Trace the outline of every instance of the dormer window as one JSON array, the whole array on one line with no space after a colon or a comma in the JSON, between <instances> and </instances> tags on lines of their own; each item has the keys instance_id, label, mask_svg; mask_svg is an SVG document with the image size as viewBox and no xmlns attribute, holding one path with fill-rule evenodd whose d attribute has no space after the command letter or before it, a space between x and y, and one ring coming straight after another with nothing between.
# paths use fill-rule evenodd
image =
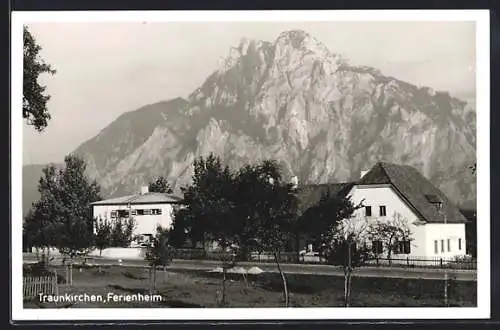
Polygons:
<instances>
[{"instance_id":1,"label":"dormer window","mask_svg":"<svg viewBox=\"0 0 500 330\"><path fill-rule=\"evenodd\" d=\"M431 203L439 212L442 208L443 204L441 200L438 196L434 195L425 195L425 196L429 203Z\"/></svg>"}]
</instances>

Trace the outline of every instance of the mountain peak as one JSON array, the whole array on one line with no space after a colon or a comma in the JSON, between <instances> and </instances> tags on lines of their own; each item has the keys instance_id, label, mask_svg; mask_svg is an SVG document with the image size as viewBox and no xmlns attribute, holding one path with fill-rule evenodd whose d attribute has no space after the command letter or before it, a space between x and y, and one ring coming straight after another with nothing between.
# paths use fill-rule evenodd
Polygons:
<instances>
[{"instance_id":1,"label":"mountain peak","mask_svg":"<svg viewBox=\"0 0 500 330\"><path fill-rule=\"evenodd\" d=\"M328 54L329 52L325 45L320 42L315 38L305 31L301 30L289 30L281 33L276 39L275 44L278 47L285 47L290 46L296 50L310 50L314 51L319 49L321 54L322 53Z\"/></svg>"},{"instance_id":2,"label":"mountain peak","mask_svg":"<svg viewBox=\"0 0 500 330\"><path fill-rule=\"evenodd\" d=\"M460 172L475 160L475 138L473 109L465 114L462 105L446 96L384 75L376 68L349 65L340 55L330 52L325 45L303 30L283 31L273 42L243 38L230 49L219 70L212 73L185 101L178 99L168 104L161 103L147 111L141 111L117 120L96 137L77 149L86 155L90 169L108 195L128 194L130 189L145 182L145 178L160 174L168 176L178 187L189 183L192 175L192 162L198 157L212 151L221 156L226 163L233 167L258 160L271 158L279 161L285 171L299 175L302 182L323 183L349 180L358 174L357 169L371 166L380 158L390 162L412 165L447 191L449 196L458 201L472 199L475 193L474 178Z\"/></svg>"},{"instance_id":3,"label":"mountain peak","mask_svg":"<svg viewBox=\"0 0 500 330\"><path fill-rule=\"evenodd\" d=\"M305 40L312 37L311 36L308 32L307 32L303 30L294 29L296 30L291 30L285 31L281 33L280 34L277 39L277 41L284 40L292 42L301 43Z\"/></svg>"}]
</instances>

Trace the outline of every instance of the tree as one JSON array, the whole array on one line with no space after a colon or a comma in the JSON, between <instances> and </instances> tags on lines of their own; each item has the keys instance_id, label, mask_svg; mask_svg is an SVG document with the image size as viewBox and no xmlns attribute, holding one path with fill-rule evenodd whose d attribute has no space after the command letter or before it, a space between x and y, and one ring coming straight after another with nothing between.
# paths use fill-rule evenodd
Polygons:
<instances>
[{"instance_id":1,"label":"tree","mask_svg":"<svg viewBox=\"0 0 500 330\"><path fill-rule=\"evenodd\" d=\"M173 212L173 216L172 229L170 232L170 240L173 246L177 248L181 248L186 243L187 239L193 236L198 237L200 235L193 234L197 229L192 227L195 222L193 219L194 215L191 213L191 209L185 208L174 208ZM192 247L194 248L198 239L197 237L193 243L191 240Z\"/></svg>"},{"instance_id":2,"label":"tree","mask_svg":"<svg viewBox=\"0 0 500 330\"><path fill-rule=\"evenodd\" d=\"M128 247L132 241L133 236L133 232L136 225L135 219L132 216L127 218L117 218L113 221L111 225L110 242L110 246L117 247Z\"/></svg>"},{"instance_id":3,"label":"tree","mask_svg":"<svg viewBox=\"0 0 500 330\"><path fill-rule=\"evenodd\" d=\"M23 225L23 230L24 236L31 244L35 248L44 250L45 249L55 245L56 234L54 228L54 219L50 216L55 212L54 207L54 201L57 188L57 173L56 168L52 166L48 166L42 170L43 174L39 181L38 190L40 194L40 199L34 202L31 208L25 218Z\"/></svg>"},{"instance_id":4,"label":"tree","mask_svg":"<svg viewBox=\"0 0 500 330\"><path fill-rule=\"evenodd\" d=\"M191 186L181 188L183 189L185 208L174 211L174 217L180 219L184 222L188 237L194 246L197 242L202 242L204 247L207 238L215 232L213 228L221 215L224 215L228 208L229 199L227 195L228 182L230 182L232 174L228 166L223 167L220 158L211 153L207 158L200 157L194 161L194 172Z\"/></svg>"},{"instance_id":5,"label":"tree","mask_svg":"<svg viewBox=\"0 0 500 330\"><path fill-rule=\"evenodd\" d=\"M43 251L47 250L47 255L50 247L56 245L55 219L51 215L56 212L54 202L57 192L58 186L57 169L53 166L48 166L43 169L41 178L39 179L38 190L40 194L40 199L32 203L32 207L29 211L24 220L23 227L24 238L30 242L32 246ZM45 260L45 252L41 255Z\"/></svg>"},{"instance_id":6,"label":"tree","mask_svg":"<svg viewBox=\"0 0 500 330\"><path fill-rule=\"evenodd\" d=\"M344 303L345 307L350 307L350 299L352 276L353 269L358 266L362 265L365 261L371 257L371 253L368 247L370 229L370 225L364 217L356 216L340 220L333 229L326 233L324 237L326 247L329 251L330 258L336 264L341 264L344 269Z\"/></svg>"},{"instance_id":7,"label":"tree","mask_svg":"<svg viewBox=\"0 0 500 330\"><path fill-rule=\"evenodd\" d=\"M106 248L111 246L111 234L112 226L108 219L104 219L98 218L100 219L95 219L95 225L94 244L99 250L100 255L102 254L102 250Z\"/></svg>"},{"instance_id":8,"label":"tree","mask_svg":"<svg viewBox=\"0 0 500 330\"><path fill-rule=\"evenodd\" d=\"M93 233L93 221L91 217L78 215L68 214L58 226L56 230L58 234L57 246L61 254L74 258L79 255L86 254L92 249Z\"/></svg>"},{"instance_id":9,"label":"tree","mask_svg":"<svg viewBox=\"0 0 500 330\"><path fill-rule=\"evenodd\" d=\"M149 183L148 190L151 192L165 193L169 194L173 193L173 191L172 187L166 178L162 176L159 176L155 178L150 182Z\"/></svg>"},{"instance_id":10,"label":"tree","mask_svg":"<svg viewBox=\"0 0 500 330\"><path fill-rule=\"evenodd\" d=\"M379 241L383 247L386 247L387 258L390 262L391 255L395 252L405 252L409 253L412 239L412 233L409 227L408 220L398 213L394 213L392 219L388 220L376 220L370 227L370 237L371 241Z\"/></svg>"},{"instance_id":11,"label":"tree","mask_svg":"<svg viewBox=\"0 0 500 330\"><path fill-rule=\"evenodd\" d=\"M53 75L57 72L50 65L46 63L40 58L39 53L42 49L25 25L23 28L23 39L24 43L23 48L23 118L39 132L43 131L47 126L51 116L47 108L47 103L51 96L45 93L46 86L40 85L38 79L41 74L46 73Z\"/></svg>"},{"instance_id":12,"label":"tree","mask_svg":"<svg viewBox=\"0 0 500 330\"><path fill-rule=\"evenodd\" d=\"M253 242L259 251L272 252L283 286L284 304L286 308L289 304L289 297L286 277L281 267L280 260L280 253L285 250L292 235L298 207L298 201L292 189L293 185L283 182L281 171L276 161L266 160L256 165L247 165L240 169L237 177L236 208L237 222L240 228L239 240L243 246Z\"/></svg>"},{"instance_id":13,"label":"tree","mask_svg":"<svg viewBox=\"0 0 500 330\"><path fill-rule=\"evenodd\" d=\"M152 240L151 244L148 248L146 252L145 259L151 267L152 285L153 292L156 290L156 270L158 266L163 266L165 275L166 277L166 268L173 258L175 253L175 249L170 245L168 240L169 234L168 230L158 226L156 230L156 233Z\"/></svg>"},{"instance_id":14,"label":"tree","mask_svg":"<svg viewBox=\"0 0 500 330\"><path fill-rule=\"evenodd\" d=\"M43 170L43 174L39 181L38 189L40 193L40 199L34 203L25 223L26 236L32 240L35 246L44 247L56 247L63 254L73 257L78 254L87 252L93 246L93 223L91 203L101 199L99 185L85 176L86 165L83 159L75 155L67 155L65 159L65 168L57 170L54 166L48 166Z\"/></svg>"},{"instance_id":15,"label":"tree","mask_svg":"<svg viewBox=\"0 0 500 330\"><path fill-rule=\"evenodd\" d=\"M354 204L349 197L345 197L333 195L328 190L321 198L319 202L308 209L298 220L298 231L305 234L311 238L315 246L319 248L321 253L324 255L326 251L322 251L330 237L324 235L334 230L340 221L351 218L355 211L362 207L362 202Z\"/></svg>"},{"instance_id":16,"label":"tree","mask_svg":"<svg viewBox=\"0 0 500 330\"><path fill-rule=\"evenodd\" d=\"M236 220L232 215L234 209L233 196L233 174L228 166L223 166L220 158L211 153L208 157L199 157L194 163L193 183L190 187L183 187L185 208L175 211L174 220L184 223L187 234L193 245L201 241L204 247L207 239L216 242L224 251L237 248L237 233L239 229ZM220 303L221 307L227 304L226 293L226 271L235 265L234 257L230 260L223 260L222 297Z\"/></svg>"},{"instance_id":17,"label":"tree","mask_svg":"<svg viewBox=\"0 0 500 330\"><path fill-rule=\"evenodd\" d=\"M51 246L55 246L55 240L56 234L51 219L44 215L42 211L40 210L43 203L36 202L37 208L31 209L25 217L23 224L23 239L27 241L26 245L37 248L37 257L39 248L43 251L47 250L47 254L43 252L41 261L45 263L48 261L48 250Z\"/></svg>"},{"instance_id":18,"label":"tree","mask_svg":"<svg viewBox=\"0 0 500 330\"><path fill-rule=\"evenodd\" d=\"M185 219L189 216L186 209L181 207L176 207L174 206L172 226L168 233L169 239L170 244L176 248L181 248L184 244L186 240L186 224L185 226L186 221Z\"/></svg>"}]
</instances>

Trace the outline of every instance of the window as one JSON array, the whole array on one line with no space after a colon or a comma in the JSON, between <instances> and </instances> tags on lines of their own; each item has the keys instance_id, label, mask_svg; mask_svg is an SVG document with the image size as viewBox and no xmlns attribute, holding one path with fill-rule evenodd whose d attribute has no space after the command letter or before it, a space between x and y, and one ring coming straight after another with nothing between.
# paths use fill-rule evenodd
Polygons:
<instances>
[{"instance_id":1,"label":"window","mask_svg":"<svg viewBox=\"0 0 500 330\"><path fill-rule=\"evenodd\" d=\"M440 198L438 196L434 195L425 195L425 196L429 203L431 203L438 211L441 210L442 206L442 202Z\"/></svg>"},{"instance_id":2,"label":"window","mask_svg":"<svg viewBox=\"0 0 500 330\"><path fill-rule=\"evenodd\" d=\"M397 242L397 246L396 253L399 254L409 254L410 252L410 241L404 240L406 241L401 241Z\"/></svg>"},{"instance_id":3,"label":"window","mask_svg":"<svg viewBox=\"0 0 500 330\"><path fill-rule=\"evenodd\" d=\"M434 242L434 248L435 254L438 254L438 242L436 239Z\"/></svg>"},{"instance_id":4,"label":"window","mask_svg":"<svg viewBox=\"0 0 500 330\"><path fill-rule=\"evenodd\" d=\"M461 250L462 248L462 240L460 237L458 240L458 249Z\"/></svg>"},{"instance_id":5,"label":"window","mask_svg":"<svg viewBox=\"0 0 500 330\"><path fill-rule=\"evenodd\" d=\"M137 210L133 209L132 211L131 209L131 215L137 215Z\"/></svg>"},{"instance_id":6,"label":"window","mask_svg":"<svg viewBox=\"0 0 500 330\"><path fill-rule=\"evenodd\" d=\"M379 212L380 216L386 216L386 206L383 206L383 205L379 207L379 211L381 212Z\"/></svg>"},{"instance_id":7,"label":"window","mask_svg":"<svg viewBox=\"0 0 500 330\"><path fill-rule=\"evenodd\" d=\"M450 244L451 244L450 239L447 239L447 251L450 252L451 251L451 247Z\"/></svg>"},{"instance_id":8,"label":"window","mask_svg":"<svg viewBox=\"0 0 500 330\"><path fill-rule=\"evenodd\" d=\"M372 214L371 206L365 206L365 216L369 217L373 215Z\"/></svg>"},{"instance_id":9,"label":"window","mask_svg":"<svg viewBox=\"0 0 500 330\"><path fill-rule=\"evenodd\" d=\"M136 209L137 215L160 215L162 214L162 210L160 209Z\"/></svg>"},{"instance_id":10,"label":"window","mask_svg":"<svg viewBox=\"0 0 500 330\"><path fill-rule=\"evenodd\" d=\"M442 252L446 251L444 249L444 240L441 240L441 252Z\"/></svg>"},{"instance_id":11,"label":"window","mask_svg":"<svg viewBox=\"0 0 500 330\"><path fill-rule=\"evenodd\" d=\"M410 241L404 241L404 253L406 254L410 254L411 252L411 246Z\"/></svg>"},{"instance_id":12,"label":"window","mask_svg":"<svg viewBox=\"0 0 500 330\"><path fill-rule=\"evenodd\" d=\"M118 212L118 217L121 218L125 218L129 216L129 211L127 210L120 210L116 211Z\"/></svg>"},{"instance_id":13,"label":"window","mask_svg":"<svg viewBox=\"0 0 500 330\"><path fill-rule=\"evenodd\" d=\"M373 241L372 244L372 252L375 254L381 254L383 249L382 241Z\"/></svg>"},{"instance_id":14,"label":"window","mask_svg":"<svg viewBox=\"0 0 500 330\"><path fill-rule=\"evenodd\" d=\"M117 212L115 209L113 212L112 210L110 214L111 218L116 218L117 216Z\"/></svg>"}]
</instances>

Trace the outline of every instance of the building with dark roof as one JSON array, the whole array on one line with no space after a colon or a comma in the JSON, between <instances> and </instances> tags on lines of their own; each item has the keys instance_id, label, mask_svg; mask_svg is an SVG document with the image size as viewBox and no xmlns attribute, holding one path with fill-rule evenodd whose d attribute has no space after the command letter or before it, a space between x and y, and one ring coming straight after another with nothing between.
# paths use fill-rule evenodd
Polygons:
<instances>
[{"instance_id":1,"label":"building with dark roof","mask_svg":"<svg viewBox=\"0 0 500 330\"><path fill-rule=\"evenodd\" d=\"M416 169L410 166L379 162L369 170L362 171L359 179L354 182L303 186L298 188L298 195L300 202L300 212L303 213L318 202L325 193L342 197L349 196L354 203L363 203L363 208L357 211L359 215L374 221L390 221L396 217L406 220L413 235L409 247L395 252L405 256L426 257L452 257L466 254L466 242L465 225L468 221L456 205L451 202L440 189L436 187Z\"/></svg>"}]
</instances>

